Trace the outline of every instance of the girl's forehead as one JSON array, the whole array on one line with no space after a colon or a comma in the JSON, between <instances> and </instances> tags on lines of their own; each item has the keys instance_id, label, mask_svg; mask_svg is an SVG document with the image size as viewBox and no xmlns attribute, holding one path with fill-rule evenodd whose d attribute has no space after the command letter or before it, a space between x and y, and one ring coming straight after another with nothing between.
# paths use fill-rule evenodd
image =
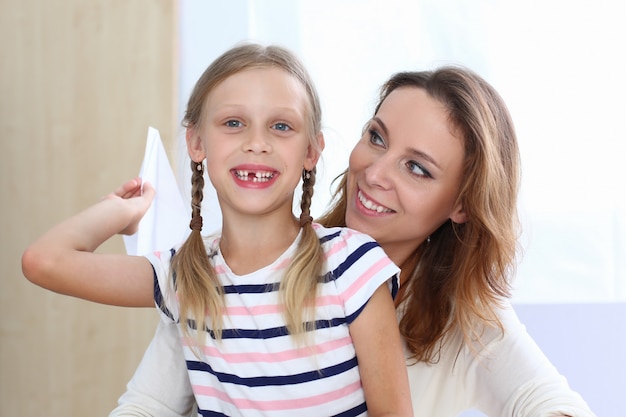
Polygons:
<instances>
[{"instance_id":1,"label":"girl's forehead","mask_svg":"<svg viewBox=\"0 0 626 417\"><path fill-rule=\"evenodd\" d=\"M269 66L257 66L245 68L229 75L215 84L206 91L204 103L211 101L212 97L238 99L243 99L247 97L251 100L262 96L265 99L270 99L274 101L283 101L292 105L297 104L308 103L309 99L307 91L302 82L294 75L282 68L268 65Z\"/></svg>"}]
</instances>

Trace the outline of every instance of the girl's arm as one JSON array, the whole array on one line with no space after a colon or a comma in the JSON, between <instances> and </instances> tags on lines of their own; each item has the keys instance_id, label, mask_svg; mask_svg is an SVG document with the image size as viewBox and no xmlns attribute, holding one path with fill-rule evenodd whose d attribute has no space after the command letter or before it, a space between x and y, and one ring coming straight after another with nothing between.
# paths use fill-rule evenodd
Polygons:
<instances>
[{"instance_id":1,"label":"girl's arm","mask_svg":"<svg viewBox=\"0 0 626 417\"><path fill-rule=\"evenodd\" d=\"M372 296L363 310L350 326L350 331L356 351L363 388L368 409L368 416L413 416L410 392L404 354L393 301L387 285L381 285Z\"/></svg>"},{"instance_id":2,"label":"girl's arm","mask_svg":"<svg viewBox=\"0 0 626 417\"><path fill-rule=\"evenodd\" d=\"M102 254L94 252L101 244L116 234L131 234L136 231L140 220L150 206L155 193L153 188L147 183L142 186L141 179L135 178L127 182L96 204L60 223L45 233L28 247L22 255L22 269L25 276L32 282L44 288L63 294L101 303L122 306L154 306L153 295L153 274L151 265L146 258L119 254Z\"/></svg>"}]
</instances>

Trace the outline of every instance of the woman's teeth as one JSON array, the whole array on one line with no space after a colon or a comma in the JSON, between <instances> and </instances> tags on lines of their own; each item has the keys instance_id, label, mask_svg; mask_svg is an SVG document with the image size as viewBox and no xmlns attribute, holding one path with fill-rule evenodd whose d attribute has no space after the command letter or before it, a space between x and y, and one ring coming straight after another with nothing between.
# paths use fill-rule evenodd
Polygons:
<instances>
[{"instance_id":1,"label":"woman's teeth","mask_svg":"<svg viewBox=\"0 0 626 417\"><path fill-rule=\"evenodd\" d=\"M365 198L365 197L360 190L358 193L358 198L359 200L363 205L365 207L369 210L375 211L378 213L388 212L392 212L393 211L383 206L377 204Z\"/></svg>"}]
</instances>

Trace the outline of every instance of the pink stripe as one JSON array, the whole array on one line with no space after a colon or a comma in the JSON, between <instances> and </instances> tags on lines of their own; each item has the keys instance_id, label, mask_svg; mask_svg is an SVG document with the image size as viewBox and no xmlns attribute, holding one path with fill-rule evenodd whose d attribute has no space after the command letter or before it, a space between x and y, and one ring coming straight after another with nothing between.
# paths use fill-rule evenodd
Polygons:
<instances>
[{"instance_id":1,"label":"pink stripe","mask_svg":"<svg viewBox=\"0 0 626 417\"><path fill-rule=\"evenodd\" d=\"M392 261L387 257L381 259L374 264L369 267L367 271L351 284L349 288L344 291L341 295L342 299L346 300L349 299L367 283L373 275L377 274L381 270L388 266Z\"/></svg>"},{"instance_id":2,"label":"pink stripe","mask_svg":"<svg viewBox=\"0 0 626 417\"><path fill-rule=\"evenodd\" d=\"M336 390L327 393L309 397L295 399L262 401L258 400L240 399L235 399L229 398L227 394L212 387L194 385L193 389L196 394L219 398L221 400L229 403L242 410L260 410L264 411L295 410L322 405L347 396L361 389L361 382L357 381L353 383Z\"/></svg>"},{"instance_id":3,"label":"pink stripe","mask_svg":"<svg viewBox=\"0 0 626 417\"><path fill-rule=\"evenodd\" d=\"M342 239L334 244L332 246L326 253L326 258L330 257L336 253L344 249L347 245L346 241Z\"/></svg>"},{"instance_id":4,"label":"pink stripe","mask_svg":"<svg viewBox=\"0 0 626 417\"><path fill-rule=\"evenodd\" d=\"M284 312L284 306L280 305L273 304L269 305L259 305L250 307L240 306L232 306L226 308L226 315L233 316L247 316L269 314L278 314Z\"/></svg>"},{"instance_id":5,"label":"pink stripe","mask_svg":"<svg viewBox=\"0 0 626 417\"><path fill-rule=\"evenodd\" d=\"M283 259L283 261L274 266L275 267L271 270L278 270L285 269L290 263L292 259L290 256L289 258Z\"/></svg>"},{"instance_id":6,"label":"pink stripe","mask_svg":"<svg viewBox=\"0 0 626 417\"><path fill-rule=\"evenodd\" d=\"M258 352L232 353L224 353L213 347L209 346L203 348L205 354L209 357L219 359L231 364L240 363L256 363L260 362L267 363L279 363L311 356L311 349L307 348L294 349L290 349L279 352L264 353ZM322 354L336 350L348 345L352 344L352 340L349 336L344 338L333 340L313 346L312 348L315 354ZM189 343L184 337L182 340L183 345L188 346L195 343L194 339Z\"/></svg>"},{"instance_id":7,"label":"pink stripe","mask_svg":"<svg viewBox=\"0 0 626 417\"><path fill-rule=\"evenodd\" d=\"M335 243L333 245L327 252L326 255L327 258L342 250L347 247L347 241L351 239L357 232L351 229L344 229L342 236L343 238Z\"/></svg>"}]
</instances>

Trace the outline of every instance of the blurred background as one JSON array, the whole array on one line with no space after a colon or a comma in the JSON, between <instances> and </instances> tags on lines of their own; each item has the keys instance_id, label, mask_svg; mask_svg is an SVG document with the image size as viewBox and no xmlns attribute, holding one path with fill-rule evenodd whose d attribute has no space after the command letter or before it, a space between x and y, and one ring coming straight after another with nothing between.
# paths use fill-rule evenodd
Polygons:
<instances>
[{"instance_id":1,"label":"blurred background","mask_svg":"<svg viewBox=\"0 0 626 417\"><path fill-rule=\"evenodd\" d=\"M227 2L195 0L24 0L19 2L0 0L0 137L2 221L0 303L0 416L64 416L105 415L114 407L154 331L158 317L152 309L125 309L98 305L50 293L31 284L21 275L20 256L26 245L54 223L83 209L140 171L148 125L159 130L185 199L188 195L188 166L180 121L188 95L199 75L214 58L241 40L286 45L302 58L317 84L323 105L326 145L312 211L319 216L329 199L332 179L347 166L348 154L373 110L378 88L394 71L431 69L444 64L460 64L475 70L495 86L509 106L517 129L522 155L523 180L520 204L523 252L515 283L514 301L531 334L599 416L615 416L626 373L626 362L618 353L626 344L626 191L623 159L626 155L626 134L622 127L626 106L626 66L624 13L618 0L583 1L395 0L384 2L357 0L234 0ZM115 239L102 250L124 251L122 239ZM203 208L217 214L217 206L208 204Z\"/></svg>"}]
</instances>

